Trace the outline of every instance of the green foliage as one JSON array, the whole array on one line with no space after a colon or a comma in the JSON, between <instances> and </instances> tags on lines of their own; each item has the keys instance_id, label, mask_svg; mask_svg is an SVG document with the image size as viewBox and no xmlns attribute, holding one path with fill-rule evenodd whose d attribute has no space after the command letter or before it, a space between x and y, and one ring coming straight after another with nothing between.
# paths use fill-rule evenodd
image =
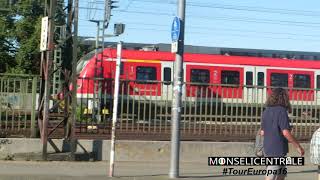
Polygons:
<instances>
[{"instance_id":1,"label":"green foliage","mask_svg":"<svg viewBox=\"0 0 320 180\"><path fill-rule=\"evenodd\" d=\"M11 30L14 29L14 19L12 13L8 11L0 11L0 73L2 73L6 71L8 67L15 66L14 55L16 51L16 48L14 44L14 31Z\"/></svg>"},{"instance_id":2,"label":"green foliage","mask_svg":"<svg viewBox=\"0 0 320 180\"><path fill-rule=\"evenodd\" d=\"M9 11L0 11L0 72L21 73L29 73L35 74L39 73L40 63L39 41L40 36L41 20L42 15L44 11L44 0L34 0L32 1L20 1L10 8Z\"/></svg>"},{"instance_id":3,"label":"green foliage","mask_svg":"<svg viewBox=\"0 0 320 180\"><path fill-rule=\"evenodd\" d=\"M80 108L79 105L76 109L76 119L79 123L80 122L82 121L81 116L84 110L84 108Z\"/></svg>"},{"instance_id":4,"label":"green foliage","mask_svg":"<svg viewBox=\"0 0 320 180\"><path fill-rule=\"evenodd\" d=\"M41 18L43 17L45 0L19 0L16 4L9 6L12 8L6 8L6 10L1 10L1 2L0 5L0 74L5 72L23 74L25 73L30 74L39 74L40 69L41 55L39 50L41 29ZM62 25L66 23L66 16L64 15L63 8L64 0L58 0L56 14L54 18L57 26ZM72 49L63 49L64 56L63 63L64 68L71 70ZM78 59L88 52L90 47L79 45L78 50ZM68 47L72 47L72 37L67 42L67 46L62 46L62 48Z\"/></svg>"}]
</instances>

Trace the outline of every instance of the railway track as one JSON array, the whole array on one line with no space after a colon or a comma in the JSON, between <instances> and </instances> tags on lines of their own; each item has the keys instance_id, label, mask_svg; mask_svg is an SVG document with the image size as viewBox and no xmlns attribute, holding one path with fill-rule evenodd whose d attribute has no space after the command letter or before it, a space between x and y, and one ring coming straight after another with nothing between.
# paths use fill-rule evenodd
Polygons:
<instances>
[{"instance_id":1,"label":"railway track","mask_svg":"<svg viewBox=\"0 0 320 180\"><path fill-rule=\"evenodd\" d=\"M185 124L181 123L181 139L188 141L253 141L259 125L254 123L252 124L232 123L222 122L224 123L208 124L191 123ZM155 125L141 124L123 123L117 125L116 136L117 139L128 140L170 140L170 135L171 131L169 123L165 125ZM111 133L111 122L100 124L90 123L77 123L75 134L78 139L110 139ZM30 137L30 123L28 122L21 127L21 124L10 124L10 126L2 126L0 137ZM293 130L293 134L301 141L309 141L314 131L318 129L319 125L298 126L297 123ZM50 136L50 138L64 138L64 129L63 125L59 125L56 129ZM52 121L48 127L49 133L58 124Z\"/></svg>"},{"instance_id":2,"label":"railway track","mask_svg":"<svg viewBox=\"0 0 320 180\"><path fill-rule=\"evenodd\" d=\"M196 140L199 141L254 141L256 133L259 126L253 125L248 125L246 126L240 125L216 124L218 125L210 126L208 125L190 129L181 127L181 140L192 141ZM118 126L116 131L117 133L117 139L130 140L170 140L171 134L171 130L169 125L165 126L141 126L129 124L121 124L121 126ZM111 133L111 124L97 125L97 126L90 124L88 125L84 124L78 124L76 128L76 136L80 139L110 139ZM293 134L301 141L309 141L313 133L319 126L308 126L302 127L300 126L293 129ZM63 138L63 129L61 128L51 135L54 138Z\"/></svg>"}]
</instances>

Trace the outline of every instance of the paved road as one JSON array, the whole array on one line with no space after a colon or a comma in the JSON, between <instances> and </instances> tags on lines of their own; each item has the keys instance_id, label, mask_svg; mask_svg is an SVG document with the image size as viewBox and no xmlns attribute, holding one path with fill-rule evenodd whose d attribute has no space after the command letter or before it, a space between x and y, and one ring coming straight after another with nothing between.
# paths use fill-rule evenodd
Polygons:
<instances>
[{"instance_id":1,"label":"paved road","mask_svg":"<svg viewBox=\"0 0 320 180\"><path fill-rule=\"evenodd\" d=\"M169 163L136 162L120 162L116 164L115 171L116 178L107 178L108 166L107 162L42 162L20 161L0 161L0 180L38 180L42 179L51 180L102 180L110 179L123 180L163 180L168 179L167 175L169 167ZM252 180L263 179L263 176L222 176L222 167L208 167L206 162L202 163L185 163L181 164L181 173L182 179L192 180L196 179L211 180ZM306 179L308 180L317 179L316 166L305 166L301 167L289 167L288 180L295 180ZM260 169L263 167L255 167L255 169ZM243 169L246 167L239 167L239 169Z\"/></svg>"}]
</instances>

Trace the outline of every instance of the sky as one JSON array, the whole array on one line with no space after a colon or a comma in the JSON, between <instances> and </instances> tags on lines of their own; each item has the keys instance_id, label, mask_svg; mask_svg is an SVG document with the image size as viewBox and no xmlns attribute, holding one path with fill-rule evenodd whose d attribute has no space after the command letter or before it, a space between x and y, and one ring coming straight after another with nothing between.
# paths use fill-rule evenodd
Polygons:
<instances>
[{"instance_id":1,"label":"sky","mask_svg":"<svg viewBox=\"0 0 320 180\"><path fill-rule=\"evenodd\" d=\"M221 0L186 0L186 11L185 44L188 45L218 47L241 48L283 50L320 52L320 12L319 8L320 4L320 0L310 0L306 1L298 0ZM148 43L152 44L163 43L171 43L171 27L173 19L177 14L177 0L119 0L117 4L120 8L113 9L110 24L105 33L112 34L114 23L124 23L126 26L124 34L117 37L110 37L105 39L106 42L115 42L120 41L134 43ZM79 36L96 37L96 25L88 19L103 20L103 0L80 0L79 25Z\"/></svg>"}]
</instances>

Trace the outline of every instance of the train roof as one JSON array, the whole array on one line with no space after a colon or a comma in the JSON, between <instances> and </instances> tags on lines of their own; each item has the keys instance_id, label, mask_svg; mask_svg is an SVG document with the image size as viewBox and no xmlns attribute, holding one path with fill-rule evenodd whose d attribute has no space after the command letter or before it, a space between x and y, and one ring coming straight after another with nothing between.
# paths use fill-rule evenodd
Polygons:
<instances>
[{"instance_id":1,"label":"train roof","mask_svg":"<svg viewBox=\"0 0 320 180\"><path fill-rule=\"evenodd\" d=\"M210 54L218 54L222 55L226 54L240 56L264 57L283 58L291 59L314 60L320 60L320 52L302 51L283 50L265 49L252 49L246 48L224 47L214 47L204 46L184 45L184 51L189 53ZM123 49L134 50L158 51L164 51L171 52L171 44L161 43L154 44L140 43L136 43L125 42L123 45ZM95 42L95 39L91 39L86 37L81 37L81 43L86 46L94 46ZM105 47L115 47L118 42L105 42Z\"/></svg>"},{"instance_id":2,"label":"train roof","mask_svg":"<svg viewBox=\"0 0 320 180\"><path fill-rule=\"evenodd\" d=\"M278 58L258 57L232 56L226 55L203 54L190 53L184 53L184 61L187 62L205 63L216 64L244 65L259 66L282 67L297 68L316 69L320 69L320 61L311 60L287 59ZM169 52L157 51L149 51L127 50L122 50L122 59L146 60L173 61L175 60L175 55ZM116 58L116 49L108 48L104 50L104 57Z\"/></svg>"}]
</instances>

